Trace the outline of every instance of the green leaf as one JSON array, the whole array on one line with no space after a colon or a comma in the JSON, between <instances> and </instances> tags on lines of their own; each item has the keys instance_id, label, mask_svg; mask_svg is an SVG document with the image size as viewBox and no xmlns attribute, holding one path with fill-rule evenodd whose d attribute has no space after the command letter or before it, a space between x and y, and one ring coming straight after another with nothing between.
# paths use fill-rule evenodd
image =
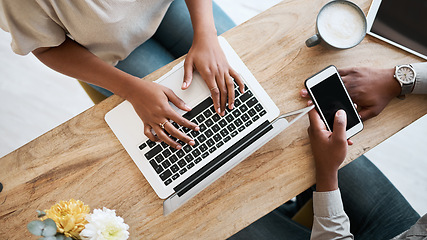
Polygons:
<instances>
[{"instance_id":1,"label":"green leaf","mask_svg":"<svg viewBox=\"0 0 427 240\"><path fill-rule=\"evenodd\" d=\"M45 223L39 220L34 220L27 224L27 228L30 232L31 233L37 236L41 236L44 228L45 227Z\"/></svg>"},{"instance_id":2,"label":"green leaf","mask_svg":"<svg viewBox=\"0 0 427 240\"><path fill-rule=\"evenodd\" d=\"M55 222L52 219L48 218L42 222L46 225L45 226L43 230L42 235L46 237L50 236L54 236L55 235L57 231L57 227Z\"/></svg>"},{"instance_id":3,"label":"green leaf","mask_svg":"<svg viewBox=\"0 0 427 240\"><path fill-rule=\"evenodd\" d=\"M64 235L60 233L58 233L55 235L56 239L57 240L65 240L66 239Z\"/></svg>"},{"instance_id":4,"label":"green leaf","mask_svg":"<svg viewBox=\"0 0 427 240\"><path fill-rule=\"evenodd\" d=\"M48 236L44 237L38 239L40 240L56 240L56 237L54 236Z\"/></svg>"},{"instance_id":5,"label":"green leaf","mask_svg":"<svg viewBox=\"0 0 427 240\"><path fill-rule=\"evenodd\" d=\"M56 233L58 234L56 236L55 234L56 240L74 240L70 237L65 237L65 235L60 233Z\"/></svg>"},{"instance_id":6,"label":"green leaf","mask_svg":"<svg viewBox=\"0 0 427 240\"><path fill-rule=\"evenodd\" d=\"M36 210L37 214L37 217L40 218L46 216L46 213L44 211Z\"/></svg>"}]
</instances>

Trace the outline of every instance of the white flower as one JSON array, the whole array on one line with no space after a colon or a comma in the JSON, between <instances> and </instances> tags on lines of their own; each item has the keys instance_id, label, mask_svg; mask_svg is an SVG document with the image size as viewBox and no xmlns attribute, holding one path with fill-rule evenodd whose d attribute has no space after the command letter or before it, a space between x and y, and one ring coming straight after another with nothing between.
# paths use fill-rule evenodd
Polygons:
<instances>
[{"instance_id":1,"label":"white flower","mask_svg":"<svg viewBox=\"0 0 427 240\"><path fill-rule=\"evenodd\" d=\"M85 229L80 233L81 238L85 240L123 240L128 239L129 235L128 231L129 227L126 223L125 225L123 218L116 216L115 210L111 210L104 207L103 209L95 209L92 214L87 214L86 219L89 223L85 225Z\"/></svg>"}]
</instances>

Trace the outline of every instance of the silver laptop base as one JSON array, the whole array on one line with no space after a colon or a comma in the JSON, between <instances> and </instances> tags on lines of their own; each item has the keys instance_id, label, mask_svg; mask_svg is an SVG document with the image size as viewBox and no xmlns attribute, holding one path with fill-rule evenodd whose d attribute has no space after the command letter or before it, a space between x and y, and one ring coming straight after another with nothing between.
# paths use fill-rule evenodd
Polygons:
<instances>
[{"instance_id":1,"label":"silver laptop base","mask_svg":"<svg viewBox=\"0 0 427 240\"><path fill-rule=\"evenodd\" d=\"M231 169L249 156L257 150L266 143L277 135L290 125L286 119L282 118L278 119L271 124L273 128L258 139L252 144L232 158L234 160L229 161L222 166L200 182L181 196L176 193L172 195L164 201L163 206L163 215L165 216L171 213L177 209L212 183L218 179L227 172Z\"/></svg>"}]
</instances>

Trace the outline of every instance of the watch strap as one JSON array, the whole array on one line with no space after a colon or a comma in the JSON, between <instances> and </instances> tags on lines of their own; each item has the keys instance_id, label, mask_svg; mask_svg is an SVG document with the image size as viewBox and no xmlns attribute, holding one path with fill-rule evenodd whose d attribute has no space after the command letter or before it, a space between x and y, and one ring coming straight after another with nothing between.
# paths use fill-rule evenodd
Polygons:
<instances>
[{"instance_id":1,"label":"watch strap","mask_svg":"<svg viewBox=\"0 0 427 240\"><path fill-rule=\"evenodd\" d=\"M412 92L413 86L415 84L411 83L409 84L402 84L401 92L400 95L404 95L409 94Z\"/></svg>"}]
</instances>

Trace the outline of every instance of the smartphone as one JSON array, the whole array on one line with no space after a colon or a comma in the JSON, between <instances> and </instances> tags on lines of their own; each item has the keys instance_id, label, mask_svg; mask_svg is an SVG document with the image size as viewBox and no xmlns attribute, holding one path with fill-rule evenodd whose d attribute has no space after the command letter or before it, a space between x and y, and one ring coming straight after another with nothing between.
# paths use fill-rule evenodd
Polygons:
<instances>
[{"instance_id":1,"label":"smartphone","mask_svg":"<svg viewBox=\"0 0 427 240\"><path fill-rule=\"evenodd\" d=\"M347 139L355 135L363 129L363 124L355 107L335 66L331 65L306 80L305 83L306 88L318 112L329 131L333 131L333 125L336 112L342 108L347 113L347 124L346 129Z\"/></svg>"}]
</instances>

